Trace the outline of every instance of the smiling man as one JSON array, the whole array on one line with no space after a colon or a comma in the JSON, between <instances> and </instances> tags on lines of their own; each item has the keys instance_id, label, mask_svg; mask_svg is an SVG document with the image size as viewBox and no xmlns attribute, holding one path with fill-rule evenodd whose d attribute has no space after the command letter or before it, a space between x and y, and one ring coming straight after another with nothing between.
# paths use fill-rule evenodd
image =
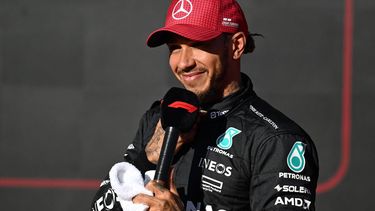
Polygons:
<instances>
[{"instance_id":1,"label":"smiling man","mask_svg":"<svg viewBox=\"0 0 375 211\"><path fill-rule=\"evenodd\" d=\"M238 40L238 46L230 46L232 35L223 34L210 40L204 42L200 41L193 41L177 35L173 36L171 35L167 43L170 52L169 63L172 71L178 80L183 84L185 88L195 93L203 103L215 102L232 93L238 90L240 86L240 81L239 60L229 57L233 47L238 48L239 52L243 50L246 42L245 34L239 32L233 39Z\"/></svg>"},{"instance_id":2,"label":"smiling man","mask_svg":"<svg viewBox=\"0 0 375 211\"><path fill-rule=\"evenodd\" d=\"M149 182L146 187L153 195L139 194L132 198L133 204L145 204L152 210L248 210L254 211L273 210L315 210L315 192L318 176L318 158L314 143L306 132L294 122L256 95L250 78L241 71L241 58L254 50L254 42L248 28L245 17L238 3L233 0L172 0L167 13L165 26L151 33L147 41L147 46L154 47L166 44L169 50L169 64L172 72L184 87L197 95L201 104L201 116L191 131L180 136L177 145L168 188L163 187L154 181ZM135 165L143 175L155 170L165 133L160 124L160 102L156 102L143 116L136 137L125 153L125 161ZM111 182L105 182L95 197L92 210L120 210L126 208L119 206L107 206L105 202L112 199L107 194L112 191Z\"/></svg>"}]
</instances>

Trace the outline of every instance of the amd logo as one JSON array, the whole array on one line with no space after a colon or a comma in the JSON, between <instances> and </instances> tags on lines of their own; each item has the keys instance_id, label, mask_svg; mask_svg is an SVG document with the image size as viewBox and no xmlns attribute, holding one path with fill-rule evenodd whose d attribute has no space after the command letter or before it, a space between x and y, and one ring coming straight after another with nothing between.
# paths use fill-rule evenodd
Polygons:
<instances>
[{"instance_id":1,"label":"amd logo","mask_svg":"<svg viewBox=\"0 0 375 211\"><path fill-rule=\"evenodd\" d=\"M309 210L311 203L311 201L304 199L298 198L294 198L282 197L278 196L276 200L274 205L292 206L304 208L303 209Z\"/></svg>"}]
</instances>

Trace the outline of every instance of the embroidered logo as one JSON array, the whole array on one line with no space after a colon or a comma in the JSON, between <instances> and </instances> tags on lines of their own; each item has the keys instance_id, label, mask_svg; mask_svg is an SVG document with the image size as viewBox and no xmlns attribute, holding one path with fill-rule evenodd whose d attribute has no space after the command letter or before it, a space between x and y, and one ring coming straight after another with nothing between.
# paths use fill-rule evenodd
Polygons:
<instances>
[{"instance_id":1,"label":"embroidered logo","mask_svg":"<svg viewBox=\"0 0 375 211\"><path fill-rule=\"evenodd\" d=\"M298 173L302 172L305 166L305 160L304 156L305 150L305 146L302 142L298 141L296 141L288 155L287 160L287 164L288 166L293 172Z\"/></svg>"},{"instance_id":2,"label":"embroidered logo","mask_svg":"<svg viewBox=\"0 0 375 211\"><path fill-rule=\"evenodd\" d=\"M181 0L177 2L173 9L172 14L173 19L178 20L184 19L185 18L189 16L192 11L193 7L193 6L190 0Z\"/></svg>"},{"instance_id":3,"label":"embroidered logo","mask_svg":"<svg viewBox=\"0 0 375 211\"><path fill-rule=\"evenodd\" d=\"M224 150L230 149L232 145L233 139L233 137L240 133L241 131L235 128L231 127L230 127L221 135L217 138L216 143L218 147Z\"/></svg>"}]
</instances>

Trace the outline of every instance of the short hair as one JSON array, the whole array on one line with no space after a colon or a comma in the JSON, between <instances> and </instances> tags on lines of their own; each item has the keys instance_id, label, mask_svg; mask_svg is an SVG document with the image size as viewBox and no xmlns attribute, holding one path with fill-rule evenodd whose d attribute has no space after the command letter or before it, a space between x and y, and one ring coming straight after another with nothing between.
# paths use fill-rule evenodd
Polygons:
<instances>
[{"instance_id":1,"label":"short hair","mask_svg":"<svg viewBox=\"0 0 375 211\"><path fill-rule=\"evenodd\" d=\"M244 53L252 53L255 49L255 42L253 37L257 36L264 37L262 34L255 33L251 33L247 36L247 40L246 45L244 51Z\"/></svg>"}]
</instances>

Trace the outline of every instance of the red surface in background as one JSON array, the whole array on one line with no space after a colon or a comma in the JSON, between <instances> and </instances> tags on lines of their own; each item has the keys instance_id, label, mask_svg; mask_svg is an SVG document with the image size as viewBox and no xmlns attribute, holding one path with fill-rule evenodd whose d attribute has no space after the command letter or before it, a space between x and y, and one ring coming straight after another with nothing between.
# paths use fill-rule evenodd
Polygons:
<instances>
[{"instance_id":1,"label":"red surface in background","mask_svg":"<svg viewBox=\"0 0 375 211\"><path fill-rule=\"evenodd\" d=\"M98 189L100 182L100 180L78 179L53 179L33 178L0 178L0 187L23 188L51 188L74 189Z\"/></svg>"},{"instance_id":2,"label":"red surface in background","mask_svg":"<svg viewBox=\"0 0 375 211\"><path fill-rule=\"evenodd\" d=\"M338 169L333 176L326 181L318 184L317 193L324 193L336 187L343 179L349 167L350 155L351 124L352 87L352 63L353 41L353 20L354 16L353 5L353 0L345 0L343 40L343 71L342 104L341 141L341 160ZM0 187L19 188L41 188L76 189L98 189L101 180L79 179L48 179L38 178L34 179L30 178L0 178Z\"/></svg>"},{"instance_id":3,"label":"red surface in background","mask_svg":"<svg viewBox=\"0 0 375 211\"><path fill-rule=\"evenodd\" d=\"M317 191L319 193L327 192L337 186L343 179L349 167L350 155L351 124L351 117L352 95L352 72L353 38L353 23L354 19L353 2L355 0L345 0L344 28L343 33L343 74L342 78L343 82L342 93L342 112L341 135L341 159L339 167L335 174L325 182L318 184Z\"/></svg>"}]
</instances>

